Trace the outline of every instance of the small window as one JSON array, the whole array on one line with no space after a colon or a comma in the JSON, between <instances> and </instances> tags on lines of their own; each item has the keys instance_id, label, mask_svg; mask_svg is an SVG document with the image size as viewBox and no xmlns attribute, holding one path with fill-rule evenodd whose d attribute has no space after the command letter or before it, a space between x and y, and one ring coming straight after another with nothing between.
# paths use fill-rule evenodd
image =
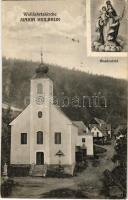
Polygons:
<instances>
[{"instance_id":1,"label":"small window","mask_svg":"<svg viewBox=\"0 0 128 200\"><path fill-rule=\"evenodd\" d=\"M38 94L42 94L43 92L43 87L41 83L38 83L37 86L37 92Z\"/></svg>"},{"instance_id":2,"label":"small window","mask_svg":"<svg viewBox=\"0 0 128 200\"><path fill-rule=\"evenodd\" d=\"M61 144L61 133L60 132L56 132L55 135L55 144Z\"/></svg>"},{"instance_id":3,"label":"small window","mask_svg":"<svg viewBox=\"0 0 128 200\"><path fill-rule=\"evenodd\" d=\"M43 144L43 132L39 131L37 133L37 144Z\"/></svg>"},{"instance_id":4,"label":"small window","mask_svg":"<svg viewBox=\"0 0 128 200\"><path fill-rule=\"evenodd\" d=\"M27 144L27 133L21 133L21 144Z\"/></svg>"},{"instance_id":5,"label":"small window","mask_svg":"<svg viewBox=\"0 0 128 200\"><path fill-rule=\"evenodd\" d=\"M53 96L53 88L51 84L50 89L50 95Z\"/></svg>"},{"instance_id":6,"label":"small window","mask_svg":"<svg viewBox=\"0 0 128 200\"><path fill-rule=\"evenodd\" d=\"M82 138L82 142L85 143L85 138Z\"/></svg>"},{"instance_id":7,"label":"small window","mask_svg":"<svg viewBox=\"0 0 128 200\"><path fill-rule=\"evenodd\" d=\"M40 110L38 113L38 118L42 118L42 112Z\"/></svg>"},{"instance_id":8,"label":"small window","mask_svg":"<svg viewBox=\"0 0 128 200\"><path fill-rule=\"evenodd\" d=\"M99 137L99 132L97 132L97 137Z\"/></svg>"}]
</instances>

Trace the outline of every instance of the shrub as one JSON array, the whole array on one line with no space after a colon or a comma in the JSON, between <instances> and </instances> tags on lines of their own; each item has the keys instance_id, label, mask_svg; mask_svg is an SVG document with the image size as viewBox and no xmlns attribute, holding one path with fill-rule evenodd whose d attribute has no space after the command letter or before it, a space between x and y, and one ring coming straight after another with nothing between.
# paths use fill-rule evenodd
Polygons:
<instances>
[{"instance_id":1,"label":"shrub","mask_svg":"<svg viewBox=\"0 0 128 200\"><path fill-rule=\"evenodd\" d=\"M12 188L14 185L14 181L11 179L6 179L8 180L4 180L1 185L1 196L3 197L7 197L11 194L12 190Z\"/></svg>"},{"instance_id":2,"label":"shrub","mask_svg":"<svg viewBox=\"0 0 128 200\"><path fill-rule=\"evenodd\" d=\"M24 177L29 175L30 167L29 166L27 167L15 167L17 166L13 167L15 166L10 166L8 171L8 175L12 177L16 176L17 177Z\"/></svg>"}]
</instances>

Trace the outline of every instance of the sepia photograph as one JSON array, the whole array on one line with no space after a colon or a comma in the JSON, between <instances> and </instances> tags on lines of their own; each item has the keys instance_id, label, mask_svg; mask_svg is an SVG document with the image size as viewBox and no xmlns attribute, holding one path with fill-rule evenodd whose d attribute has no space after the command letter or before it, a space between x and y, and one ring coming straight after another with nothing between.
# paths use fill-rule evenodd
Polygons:
<instances>
[{"instance_id":1,"label":"sepia photograph","mask_svg":"<svg viewBox=\"0 0 128 200\"><path fill-rule=\"evenodd\" d=\"M127 1L123 0L95 0L91 0L86 4L88 4L89 12L87 12L88 22L88 31L88 35L90 32L90 44L91 52L102 52L102 53L103 54L107 54L103 52L108 52L109 55L114 55L113 52L116 52L116 54L122 56L127 54L125 53L121 54L121 52L128 52L128 48L127 27L128 23L127 18Z\"/></svg>"},{"instance_id":2,"label":"sepia photograph","mask_svg":"<svg viewBox=\"0 0 128 200\"><path fill-rule=\"evenodd\" d=\"M109 53L115 53L113 57L109 56L103 57L102 56L92 57L88 55L88 25L87 10L90 0L53 0L37 1L3 1L2 4L2 114L1 137L1 198L19 199L23 198L28 199L127 199L127 78L128 74L127 65L127 57L122 56L118 57L117 53L127 53L127 36L125 28L124 18L126 10L125 1L122 0L121 6L113 1L96 0L91 2L91 29L93 33L91 36L91 49L93 46L93 51L98 52L103 48L108 48ZM117 19L118 23L112 29L110 23ZM103 23L101 32L101 26L95 29L95 25L100 23L101 19Z\"/></svg>"}]
</instances>

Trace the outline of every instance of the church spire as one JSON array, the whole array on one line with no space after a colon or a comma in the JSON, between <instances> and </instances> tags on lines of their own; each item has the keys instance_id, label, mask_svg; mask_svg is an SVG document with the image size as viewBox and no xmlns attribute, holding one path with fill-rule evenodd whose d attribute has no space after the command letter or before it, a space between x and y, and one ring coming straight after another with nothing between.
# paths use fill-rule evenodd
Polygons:
<instances>
[{"instance_id":1,"label":"church spire","mask_svg":"<svg viewBox=\"0 0 128 200\"><path fill-rule=\"evenodd\" d=\"M42 48L40 54L41 58L41 62L38 67L37 67L35 71L36 73L33 78L40 78L47 77L48 69L48 67L45 63L44 65L43 59L43 55Z\"/></svg>"}]
</instances>

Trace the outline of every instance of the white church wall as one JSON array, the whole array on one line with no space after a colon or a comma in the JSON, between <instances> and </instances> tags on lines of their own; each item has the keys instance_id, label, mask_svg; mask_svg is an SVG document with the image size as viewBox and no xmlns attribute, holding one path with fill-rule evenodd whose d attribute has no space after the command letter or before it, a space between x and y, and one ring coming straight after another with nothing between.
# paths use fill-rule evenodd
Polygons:
<instances>
[{"instance_id":1,"label":"white church wall","mask_svg":"<svg viewBox=\"0 0 128 200\"><path fill-rule=\"evenodd\" d=\"M31 82L31 86L30 97L31 105L34 104L34 106L36 102L36 98L39 96L41 96L46 97L44 98L48 100L44 102L47 103L45 102L49 103L48 99L51 97L52 97L53 93L53 84L52 80L51 80L48 78L39 78L37 79L32 79ZM42 93L38 93L37 90L37 86L38 84L42 84Z\"/></svg>"},{"instance_id":2,"label":"white church wall","mask_svg":"<svg viewBox=\"0 0 128 200\"><path fill-rule=\"evenodd\" d=\"M31 145L30 150L31 154L30 159L31 157L31 163L36 163L36 152L40 151L44 153L44 163L49 164L50 164L49 146L50 128L50 110L51 108L50 103L48 100L50 93L50 86L52 85L52 81L49 79L35 79L31 81ZM43 144L37 144L37 133L38 131L42 131L43 133ZM41 105L37 104L36 99L40 95L46 98L45 99L45 100ZM43 87L43 93L39 95L38 93L37 95L37 84L40 83L41 83ZM39 118L38 116L38 112L41 111L42 113L42 118Z\"/></svg>"},{"instance_id":3,"label":"white church wall","mask_svg":"<svg viewBox=\"0 0 128 200\"><path fill-rule=\"evenodd\" d=\"M29 152L30 142L29 138L30 124L29 116L30 114L30 107L28 106L11 124L14 124L12 125L11 126L11 164L29 164L30 162L30 156ZM27 144L21 144L21 133L27 133Z\"/></svg>"},{"instance_id":4,"label":"white church wall","mask_svg":"<svg viewBox=\"0 0 128 200\"><path fill-rule=\"evenodd\" d=\"M36 163L36 152L40 151L44 153L44 163L49 163L49 144L48 146L49 142L49 110L48 108L46 113L46 110L42 107L44 106L40 106L34 105L36 106L32 106L31 111L32 115L31 113L31 134L30 136L31 144L30 148L31 158L30 162L32 163ZM37 133L38 131L42 131L43 133L43 144L37 144ZM42 118L38 118L38 111L42 111L43 115L42 114Z\"/></svg>"},{"instance_id":5,"label":"white church wall","mask_svg":"<svg viewBox=\"0 0 128 200\"><path fill-rule=\"evenodd\" d=\"M65 154L61 158L61 164L66 165L73 165L75 162L75 147L78 143L82 144L82 136L78 136L78 128L74 125L73 125L71 120L59 109L54 105L49 102L49 97L53 95L53 84L51 80L47 78L39 79L32 79L31 84L30 101L31 103L29 107L22 112L20 116L15 119L11 124L12 126L11 135L11 164L29 164L36 163L36 152L44 152L44 164L59 164L59 159L56 153L60 150ZM86 138L87 152L88 156L93 154L93 141L92 136ZM43 144L37 144L37 132L42 130L43 134ZM61 144L55 144L55 132L61 132ZM27 133L27 144L20 144L21 138L21 133ZM43 87L43 91L41 95L37 93L37 87L38 83L41 83ZM36 100L38 96L42 96L46 98L44 102L39 105ZM42 111L42 116L40 119L38 116L38 111Z\"/></svg>"},{"instance_id":6,"label":"white church wall","mask_svg":"<svg viewBox=\"0 0 128 200\"><path fill-rule=\"evenodd\" d=\"M74 164L76 161L75 155L76 147L76 142L78 141L76 141L78 133L78 127L77 127L73 125L71 127L71 162Z\"/></svg>"},{"instance_id":7,"label":"white church wall","mask_svg":"<svg viewBox=\"0 0 128 200\"><path fill-rule=\"evenodd\" d=\"M64 114L53 105L51 111L51 129L50 146L50 156L51 164L58 164L58 156L56 156L56 154L60 149L64 154L65 155L61 157L61 163L67 165L68 165L72 164L71 151L71 129L69 125L71 122ZM61 144L55 144L55 132L61 132Z\"/></svg>"}]
</instances>

